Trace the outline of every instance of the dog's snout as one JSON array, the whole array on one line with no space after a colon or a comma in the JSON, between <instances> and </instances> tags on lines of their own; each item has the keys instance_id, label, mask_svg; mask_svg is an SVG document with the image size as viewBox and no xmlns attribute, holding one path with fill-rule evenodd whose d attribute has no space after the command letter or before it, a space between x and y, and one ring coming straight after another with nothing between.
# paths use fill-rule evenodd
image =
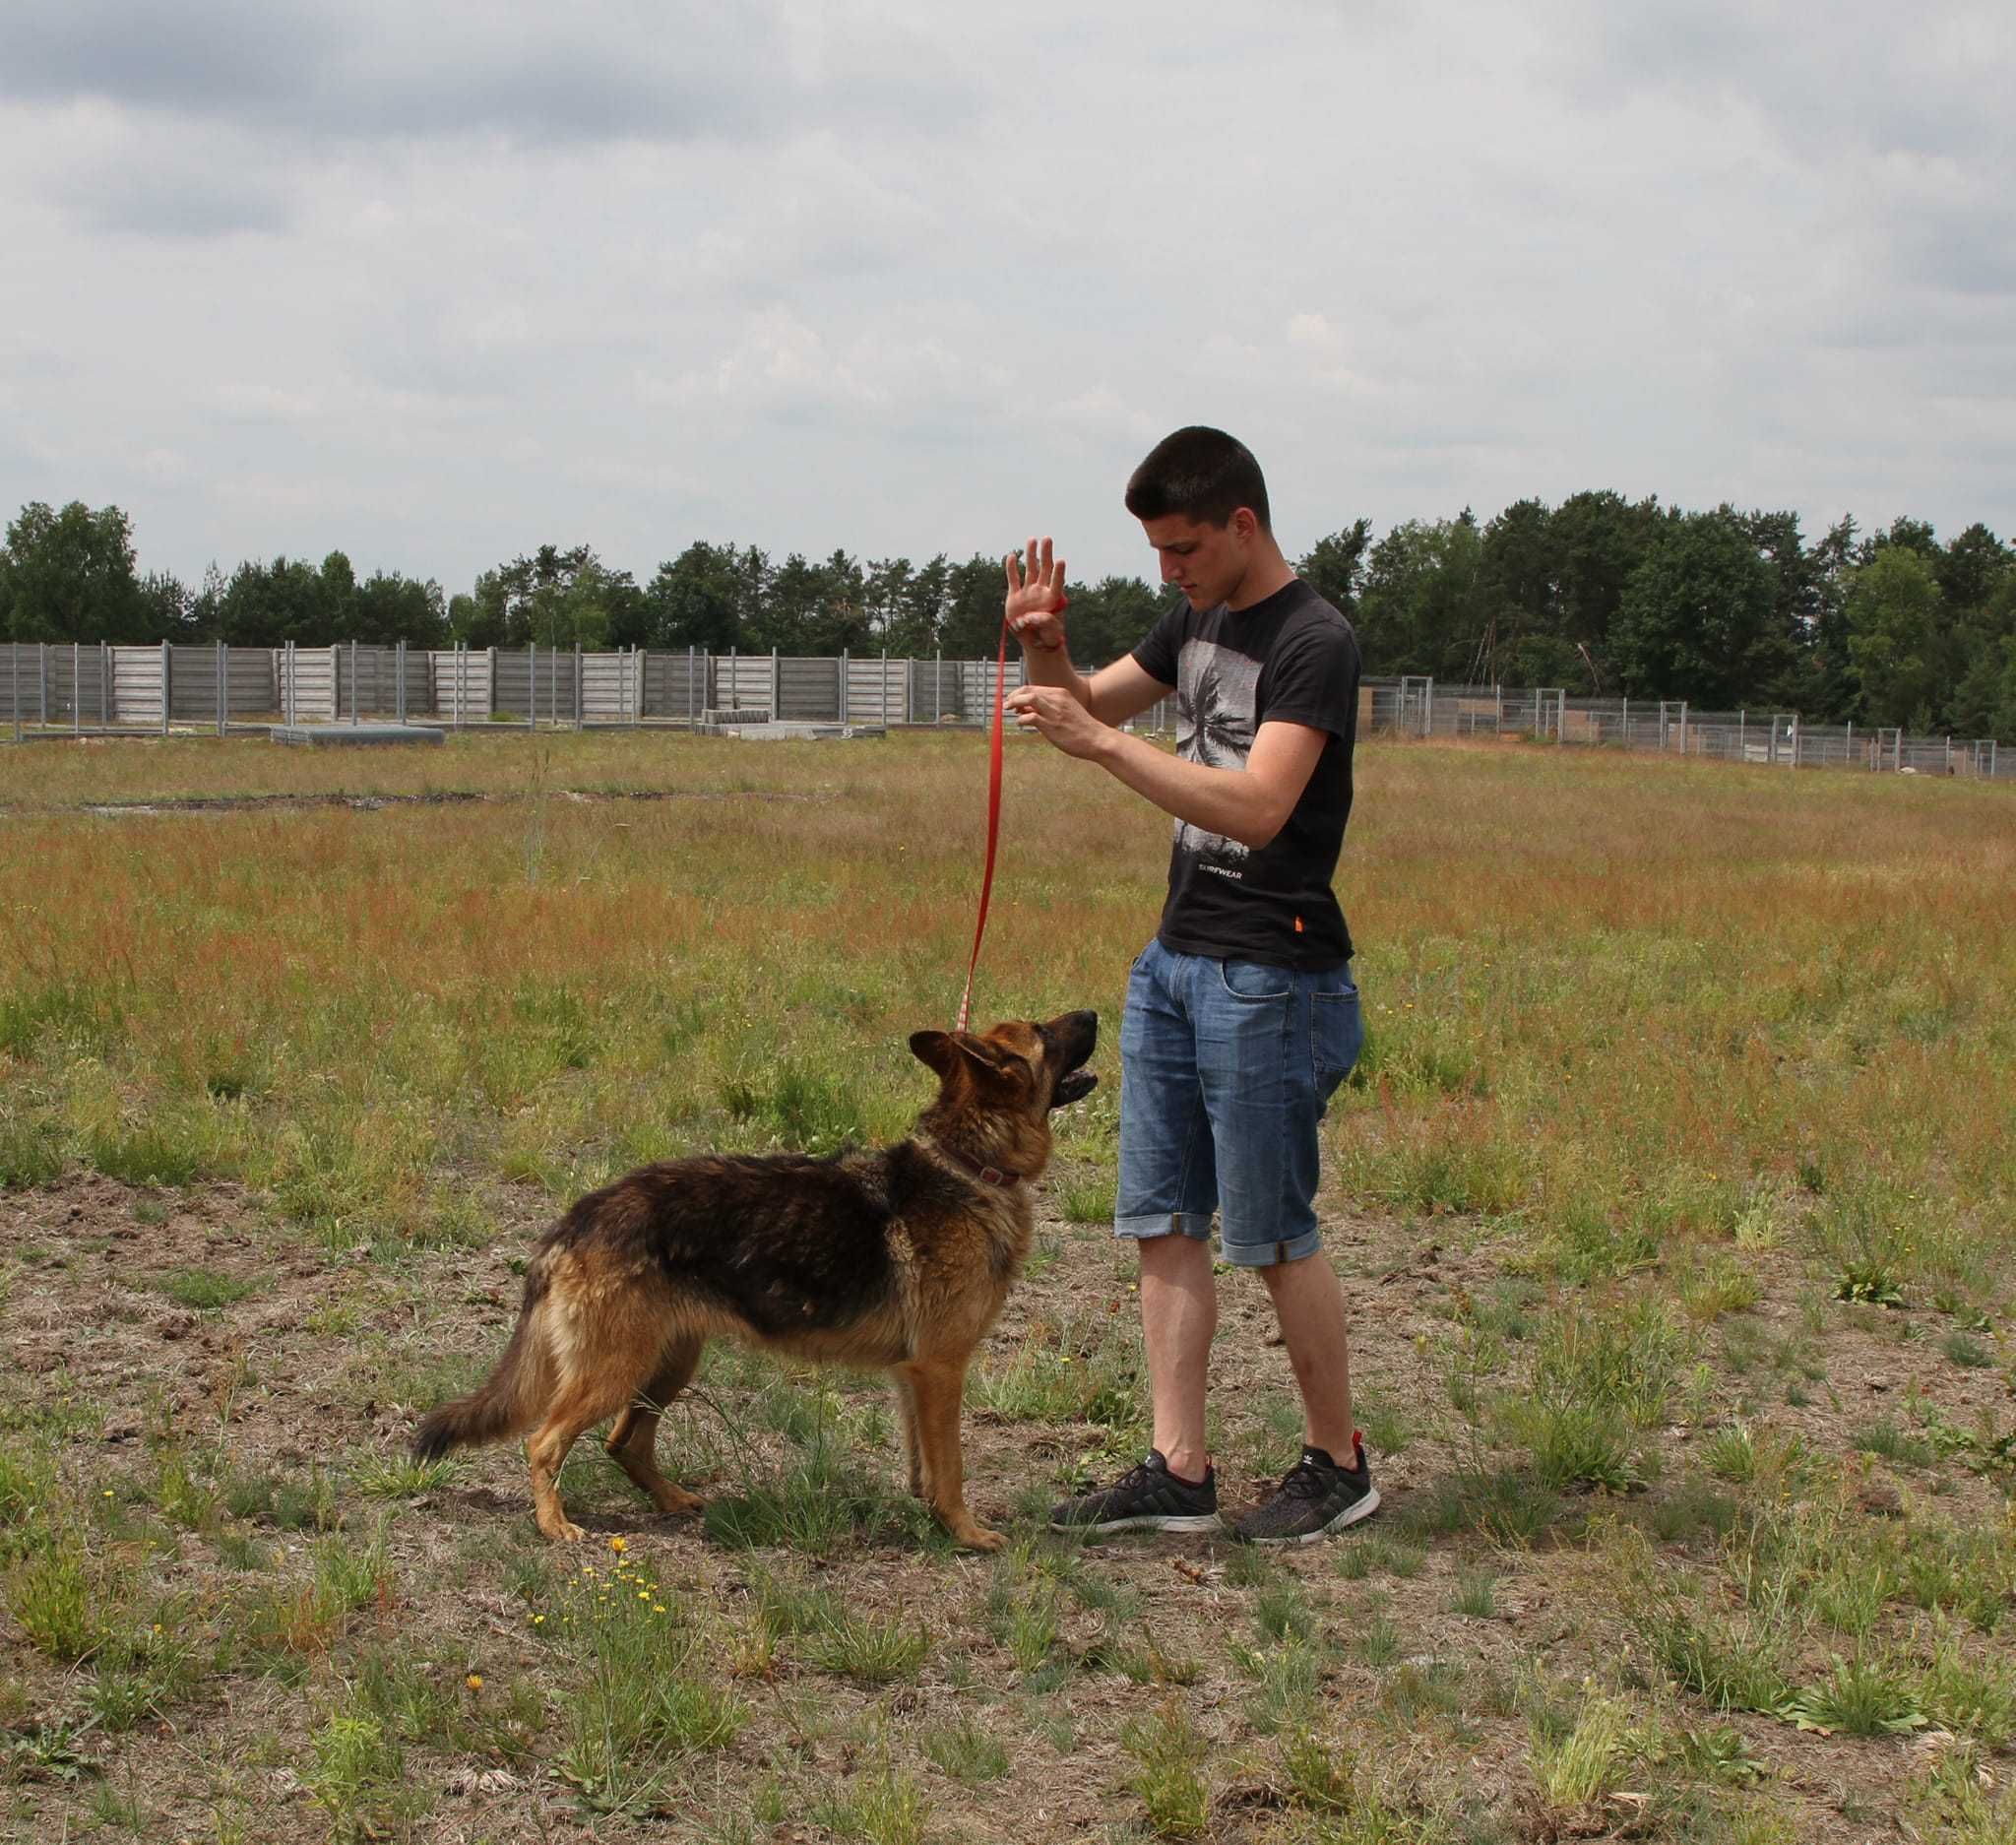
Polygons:
<instances>
[{"instance_id":1,"label":"dog's snout","mask_svg":"<svg viewBox=\"0 0 2016 1845\"><path fill-rule=\"evenodd\" d=\"M1047 1030L1070 1067L1080 1063L1092 1054L1098 1040L1099 1015L1093 1009L1082 1009L1062 1015L1051 1023Z\"/></svg>"}]
</instances>

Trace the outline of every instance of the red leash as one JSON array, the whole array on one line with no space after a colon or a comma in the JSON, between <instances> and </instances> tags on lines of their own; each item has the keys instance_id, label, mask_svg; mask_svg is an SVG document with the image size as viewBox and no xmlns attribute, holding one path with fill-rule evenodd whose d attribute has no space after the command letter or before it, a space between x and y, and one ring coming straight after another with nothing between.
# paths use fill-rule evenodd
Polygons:
<instances>
[{"instance_id":1,"label":"red leash","mask_svg":"<svg viewBox=\"0 0 2016 1845\"><path fill-rule=\"evenodd\" d=\"M986 925L997 852L1002 788L1006 651L1010 633L1005 614L1000 637L990 744L988 826L984 872L972 954L955 1029L963 1034L969 1027L973 988L979 951ZM1069 599L1064 600L1051 612L1061 613Z\"/></svg>"}]
</instances>

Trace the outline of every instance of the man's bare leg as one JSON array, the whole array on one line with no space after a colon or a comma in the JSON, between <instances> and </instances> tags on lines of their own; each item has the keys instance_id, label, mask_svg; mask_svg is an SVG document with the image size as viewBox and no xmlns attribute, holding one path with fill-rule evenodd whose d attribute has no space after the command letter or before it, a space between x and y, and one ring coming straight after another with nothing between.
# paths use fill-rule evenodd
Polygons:
<instances>
[{"instance_id":1,"label":"man's bare leg","mask_svg":"<svg viewBox=\"0 0 2016 1845\"><path fill-rule=\"evenodd\" d=\"M1319 1251L1310 1256L1262 1267L1259 1271L1269 1290L1304 1408L1308 1444L1326 1450L1340 1467L1353 1465L1354 1412L1350 1384L1346 1311L1343 1292L1328 1258Z\"/></svg>"},{"instance_id":2,"label":"man's bare leg","mask_svg":"<svg viewBox=\"0 0 2016 1845\"><path fill-rule=\"evenodd\" d=\"M1163 1453L1171 1473L1184 1480L1201 1482L1209 1466L1205 1415L1209 1352L1217 1322L1217 1300L1210 1242L1175 1233L1140 1241L1140 1303L1153 1404L1155 1446Z\"/></svg>"}]
</instances>

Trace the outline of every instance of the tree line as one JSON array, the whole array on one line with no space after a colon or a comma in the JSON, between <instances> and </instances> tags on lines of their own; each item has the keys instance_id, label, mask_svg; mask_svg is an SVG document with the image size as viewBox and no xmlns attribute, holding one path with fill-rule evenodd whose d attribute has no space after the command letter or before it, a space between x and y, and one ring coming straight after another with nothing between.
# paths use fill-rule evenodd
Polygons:
<instances>
[{"instance_id":1,"label":"tree line","mask_svg":"<svg viewBox=\"0 0 2016 1845\"><path fill-rule=\"evenodd\" d=\"M1376 539L1364 518L1322 539L1295 567L1354 621L1369 675L1425 674L1447 682L1559 686L1574 695L1684 698L1699 710L1777 707L1814 719L2016 738L2016 552L1979 522L1942 543L1928 523L1907 518L1865 535L1847 517L1810 541L1794 514L1723 507L1700 512L1590 490L1553 505L1523 499L1484 523L1467 510L1448 520L1404 522ZM9 525L0 558L0 637L32 642L380 644L683 649L976 657L993 652L999 632L1003 565L998 557L863 560L839 549L822 560L696 540L642 583L583 546L544 545L481 573L469 591L446 596L437 582L382 571L360 580L346 555L242 561L228 576L214 564L194 590L168 573L139 571L128 516L118 508L33 503ZM1069 621L1074 656L1087 665L1118 657L1144 634L1167 597L1137 576L1074 586Z\"/></svg>"}]
</instances>

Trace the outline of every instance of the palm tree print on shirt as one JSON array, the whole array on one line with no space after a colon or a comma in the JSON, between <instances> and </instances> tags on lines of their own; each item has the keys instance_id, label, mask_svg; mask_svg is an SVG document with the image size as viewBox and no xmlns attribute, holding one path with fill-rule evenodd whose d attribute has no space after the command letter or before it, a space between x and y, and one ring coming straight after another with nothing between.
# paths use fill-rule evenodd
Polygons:
<instances>
[{"instance_id":1,"label":"palm tree print on shirt","mask_svg":"<svg viewBox=\"0 0 2016 1845\"><path fill-rule=\"evenodd\" d=\"M1255 732L1255 694L1261 663L1239 652L1193 639L1183 646L1178 665L1177 705L1177 754L1183 759L1216 768L1245 768ZM1199 868L1239 878L1250 848L1178 819L1174 827L1176 851L1197 859Z\"/></svg>"}]
</instances>

